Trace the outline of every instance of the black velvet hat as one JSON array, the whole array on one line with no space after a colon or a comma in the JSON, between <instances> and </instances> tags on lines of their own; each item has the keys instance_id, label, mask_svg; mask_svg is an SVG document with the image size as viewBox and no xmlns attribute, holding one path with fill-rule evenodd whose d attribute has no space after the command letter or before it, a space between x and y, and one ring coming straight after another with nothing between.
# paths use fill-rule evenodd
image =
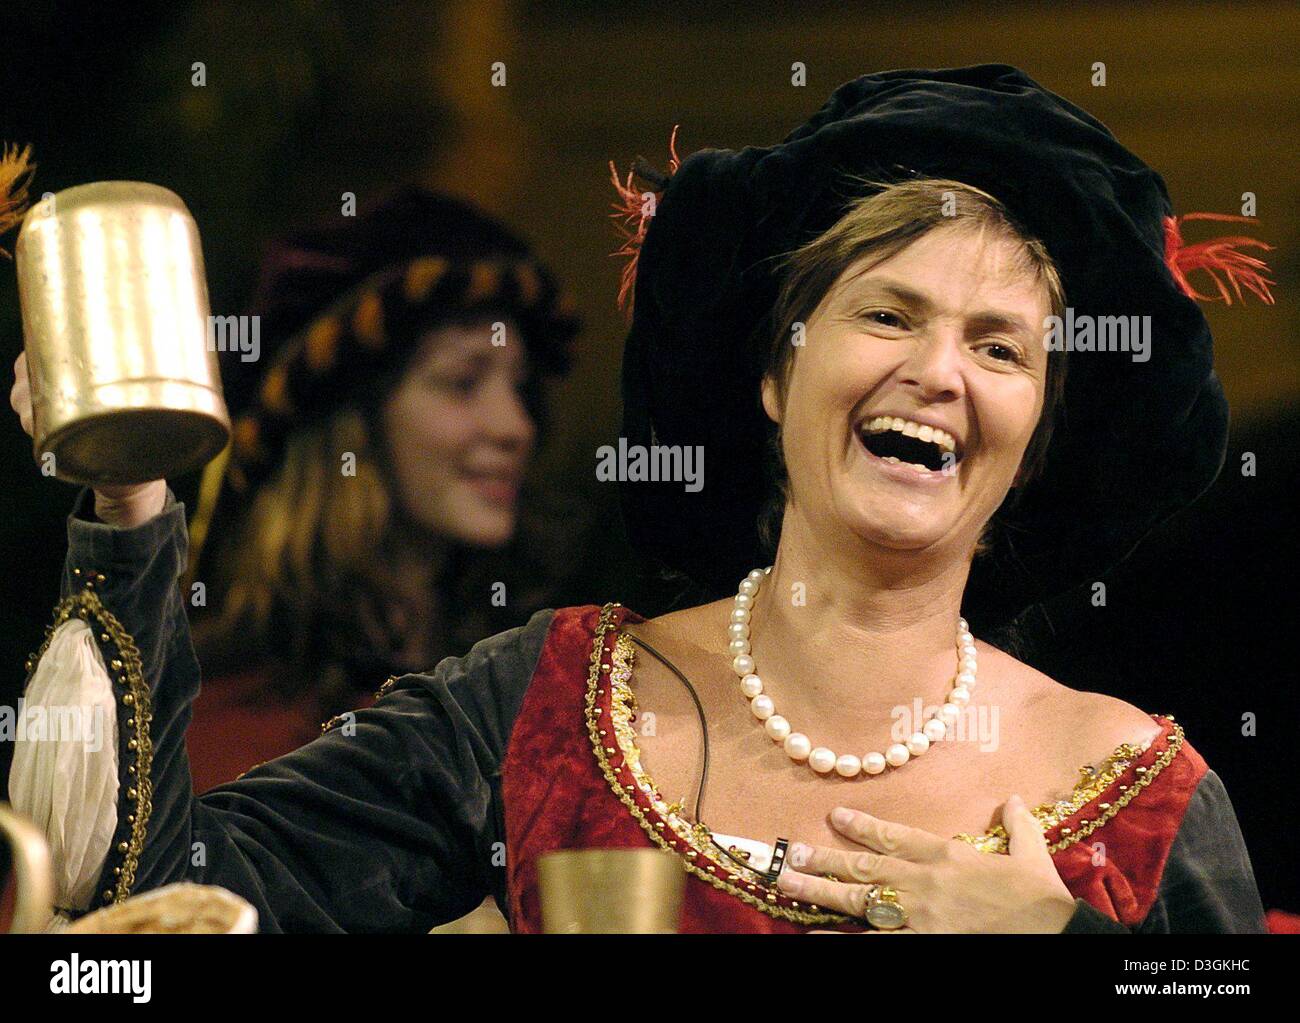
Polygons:
<instances>
[{"instance_id":1,"label":"black velvet hat","mask_svg":"<svg viewBox=\"0 0 1300 1023\"><path fill-rule=\"evenodd\" d=\"M629 539L657 563L688 575L708 595L721 598L764 558L756 524L767 494L763 452L771 429L759 397L782 256L829 228L860 193L846 186L846 174L886 181L919 176L959 180L994 195L1054 258L1075 316L1152 316L1149 362L1122 351L1071 354L1065 392L1043 473L1001 511L993 549L975 560L964 607L971 621L985 628L1004 623L1031 605L1098 576L1128 555L1145 533L1206 491L1220 470L1226 451L1228 407L1212 364L1212 335L1185 274L1206 269L1224 301L1243 284L1271 303L1263 264L1233 247L1263 244L1242 237L1184 246L1162 178L1119 143L1102 123L1008 65L893 71L865 76L841 86L812 118L773 147L697 151L664 177L640 167L641 176L660 188L652 215L638 220L632 176L616 184L623 196L635 305L623 361L624 435L629 445L703 445L704 486L692 493L679 483L625 482L620 493Z\"/></svg>"}]
</instances>

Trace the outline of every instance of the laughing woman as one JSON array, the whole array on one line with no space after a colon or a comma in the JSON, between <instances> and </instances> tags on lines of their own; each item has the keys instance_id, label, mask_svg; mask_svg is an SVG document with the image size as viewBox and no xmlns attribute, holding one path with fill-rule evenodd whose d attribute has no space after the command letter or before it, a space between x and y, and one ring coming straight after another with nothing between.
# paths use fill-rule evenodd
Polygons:
<instances>
[{"instance_id":1,"label":"laughing woman","mask_svg":"<svg viewBox=\"0 0 1300 1023\"><path fill-rule=\"evenodd\" d=\"M540 928L537 858L556 848L662 846L690 872L681 925L689 931L908 930L921 932L1262 931L1264 914L1225 789L1172 719L1060 685L979 638L1040 599L1095 577L1214 479L1224 455L1227 409L1211 365L1211 337L1184 275L1195 262L1181 247L1162 182L1095 120L1007 66L870 75L843 86L810 121L773 148L698 152L663 180L653 219L629 226L637 302L623 363L628 445L703 446L705 487L627 482L622 493L630 535L644 551L695 582L703 602L649 621L617 603L546 611L427 672L398 678L347 733L341 728L198 799L191 793L180 728L199 683L175 582L186 560L183 511L160 487L79 506L69 520L70 549L53 639L36 660L31 688L47 683L69 630L89 631L117 707L118 800L81 806L106 837L83 857L95 906L183 878L225 886L254 902L265 930L421 930L465 912L491 891L518 932ZM1123 351L1047 351L1044 322L1069 308L1075 316L1151 316L1150 361ZM1236 253L1224 272L1268 295L1257 266ZM29 769L17 785L38 801L62 782ZM190 864L190 842L206 843L206 865Z\"/></svg>"}]
</instances>

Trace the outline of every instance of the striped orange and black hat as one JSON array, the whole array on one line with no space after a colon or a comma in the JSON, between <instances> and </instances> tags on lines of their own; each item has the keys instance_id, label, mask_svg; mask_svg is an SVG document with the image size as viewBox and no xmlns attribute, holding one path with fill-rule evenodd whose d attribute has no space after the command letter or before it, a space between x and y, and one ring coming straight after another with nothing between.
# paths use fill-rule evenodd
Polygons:
<instances>
[{"instance_id":1,"label":"striped orange and black hat","mask_svg":"<svg viewBox=\"0 0 1300 1023\"><path fill-rule=\"evenodd\" d=\"M482 313L505 314L516 322L535 371L557 375L568 372L572 342L580 327L571 302L521 238L474 206L449 196L411 185L356 215L294 234L270 246L249 313L258 318L261 355L249 364L233 358L223 368L233 422L230 476L240 490L264 477L277 465L287 435L300 425L325 416L342 405L365 403L381 380L392 380L416 349L418 340L433 326L461 316Z\"/></svg>"}]
</instances>

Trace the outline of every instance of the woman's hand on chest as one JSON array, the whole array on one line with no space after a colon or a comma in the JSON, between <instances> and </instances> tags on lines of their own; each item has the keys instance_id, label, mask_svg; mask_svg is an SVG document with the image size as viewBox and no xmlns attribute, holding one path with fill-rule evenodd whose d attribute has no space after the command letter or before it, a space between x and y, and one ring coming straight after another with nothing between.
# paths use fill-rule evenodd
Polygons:
<instances>
[{"instance_id":1,"label":"woman's hand on chest","mask_svg":"<svg viewBox=\"0 0 1300 1023\"><path fill-rule=\"evenodd\" d=\"M899 931L867 933L1061 933L1074 911L1074 898L1058 874L1039 825L1021 799L1014 796L1003 807L1003 823L1010 838L1010 855L985 854L960 841L842 807L830 814L831 827L858 847L855 851L796 843L791 847L778 885L793 897L858 917L866 917L875 886L888 886L907 915L907 925Z\"/></svg>"}]
</instances>

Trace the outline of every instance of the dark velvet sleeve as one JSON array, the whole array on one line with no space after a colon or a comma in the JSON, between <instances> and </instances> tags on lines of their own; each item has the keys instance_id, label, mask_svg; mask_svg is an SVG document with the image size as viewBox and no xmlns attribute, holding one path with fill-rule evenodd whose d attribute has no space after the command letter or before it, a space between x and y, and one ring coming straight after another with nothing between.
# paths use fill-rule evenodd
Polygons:
<instances>
[{"instance_id":1,"label":"dark velvet sleeve","mask_svg":"<svg viewBox=\"0 0 1300 1023\"><path fill-rule=\"evenodd\" d=\"M1138 929L1138 933L1265 933L1267 929L1261 899L1237 818L1223 783L1214 770L1207 770L1190 800L1181 825L1170 850L1155 903Z\"/></svg>"},{"instance_id":2,"label":"dark velvet sleeve","mask_svg":"<svg viewBox=\"0 0 1300 1023\"><path fill-rule=\"evenodd\" d=\"M373 707L355 712L312 743L195 798L183 738L200 680L178 580L187 560L184 509L169 492L163 513L141 526L125 530L91 520L89 491L83 493L68 526L69 545L62 609L91 581L96 601L88 608L118 695L119 775L118 827L94 906L122 897L125 872L131 895L181 880L220 885L253 902L263 931L420 931L465 914L491 892L504 905L504 845L498 776L510 731L541 651L553 611L538 611L526 625L483 640L462 657L445 658L431 672L398 678ZM143 735L134 727L141 714L148 727Z\"/></svg>"},{"instance_id":3,"label":"dark velvet sleeve","mask_svg":"<svg viewBox=\"0 0 1300 1023\"><path fill-rule=\"evenodd\" d=\"M1192 796L1170 850L1152 908L1140 924L1131 930L1082 900L1076 900L1076 910L1063 933L1266 933L1263 907L1237 819L1222 781L1213 770L1207 770Z\"/></svg>"}]
</instances>

